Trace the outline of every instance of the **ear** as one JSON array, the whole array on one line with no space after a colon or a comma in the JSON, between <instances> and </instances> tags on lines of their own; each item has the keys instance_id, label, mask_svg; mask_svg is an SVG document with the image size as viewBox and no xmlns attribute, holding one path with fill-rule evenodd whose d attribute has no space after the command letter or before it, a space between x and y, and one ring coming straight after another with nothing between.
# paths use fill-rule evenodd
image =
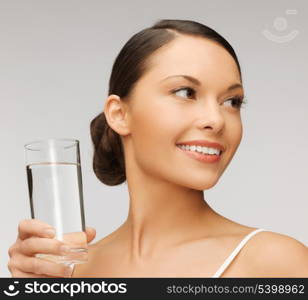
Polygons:
<instances>
[{"instance_id":1,"label":"ear","mask_svg":"<svg viewBox=\"0 0 308 300\"><path fill-rule=\"evenodd\" d=\"M112 129L120 135L124 136L130 133L128 123L128 108L126 104L121 99L118 95L110 94L106 100L104 107L104 111L107 123Z\"/></svg>"}]
</instances>

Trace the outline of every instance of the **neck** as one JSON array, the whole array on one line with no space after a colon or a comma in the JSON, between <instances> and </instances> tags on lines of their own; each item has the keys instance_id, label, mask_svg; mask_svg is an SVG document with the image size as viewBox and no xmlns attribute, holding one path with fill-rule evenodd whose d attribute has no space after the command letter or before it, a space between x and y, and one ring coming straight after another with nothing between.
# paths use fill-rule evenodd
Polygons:
<instances>
[{"instance_id":1,"label":"neck","mask_svg":"<svg viewBox=\"0 0 308 300\"><path fill-rule=\"evenodd\" d=\"M128 216L122 227L129 251L129 256L131 261L137 261L149 259L155 254L164 252L168 248L186 241L199 238L207 233L215 215L213 211L203 198L203 191L193 190L168 182L146 177L144 174L139 177L134 172L134 178L127 177L127 181L129 188L130 202Z\"/></svg>"}]
</instances>

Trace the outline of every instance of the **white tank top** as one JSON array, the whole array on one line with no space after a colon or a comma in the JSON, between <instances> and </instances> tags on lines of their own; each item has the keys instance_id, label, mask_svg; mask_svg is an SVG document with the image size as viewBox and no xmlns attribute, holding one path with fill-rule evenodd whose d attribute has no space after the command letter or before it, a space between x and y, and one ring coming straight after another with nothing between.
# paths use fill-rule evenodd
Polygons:
<instances>
[{"instance_id":1,"label":"white tank top","mask_svg":"<svg viewBox=\"0 0 308 300\"><path fill-rule=\"evenodd\" d=\"M238 245L227 258L223 263L219 269L217 271L212 277L213 278L217 278L221 276L221 275L231 263L236 256L248 241L251 237L259 232L267 230L260 228L251 232L243 238L241 242Z\"/></svg>"}]
</instances>

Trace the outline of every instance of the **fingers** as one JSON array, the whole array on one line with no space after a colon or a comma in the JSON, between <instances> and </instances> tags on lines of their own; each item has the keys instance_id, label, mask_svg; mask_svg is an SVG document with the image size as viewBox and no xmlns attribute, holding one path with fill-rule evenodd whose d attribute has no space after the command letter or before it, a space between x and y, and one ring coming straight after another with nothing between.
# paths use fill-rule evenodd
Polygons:
<instances>
[{"instance_id":1,"label":"fingers","mask_svg":"<svg viewBox=\"0 0 308 300\"><path fill-rule=\"evenodd\" d=\"M23 254L27 256L32 256L37 253L45 253L57 255L65 255L69 253L69 247L64 243L60 241L55 239L45 238L33 237L31 237L21 241L19 245L19 251Z\"/></svg>"},{"instance_id":2,"label":"fingers","mask_svg":"<svg viewBox=\"0 0 308 300\"><path fill-rule=\"evenodd\" d=\"M40 275L32 273L28 273L17 270L12 274L13 276L11 277L22 278L59 278L55 276Z\"/></svg>"},{"instance_id":3,"label":"fingers","mask_svg":"<svg viewBox=\"0 0 308 300\"><path fill-rule=\"evenodd\" d=\"M55 239L55 231L52 233L46 231L54 228L43 221L35 219L27 219L20 222L18 226L18 236L16 242L10 247L8 252L10 259L8 263L8 268L13 277L46 278L71 277L74 271L74 266L67 266L63 263L59 263L35 256L36 253L51 255L64 256L70 253L69 247L62 241ZM87 243L92 241L96 235L96 230L91 227L86 227ZM66 246L66 252L63 246Z\"/></svg>"},{"instance_id":4,"label":"fingers","mask_svg":"<svg viewBox=\"0 0 308 300\"><path fill-rule=\"evenodd\" d=\"M71 277L73 270L72 268L63 264L60 264L35 257L28 257L20 254L15 259L9 266L9 268L14 276L27 276L27 272L29 277L31 273L32 274L41 275L49 277L51 276L56 277Z\"/></svg>"},{"instance_id":5,"label":"fingers","mask_svg":"<svg viewBox=\"0 0 308 300\"><path fill-rule=\"evenodd\" d=\"M27 219L22 221L21 221L18 226L18 238L22 240L32 236L45 237L51 237L55 236L47 230L51 230L54 228L48 224L36 219Z\"/></svg>"},{"instance_id":6,"label":"fingers","mask_svg":"<svg viewBox=\"0 0 308 300\"><path fill-rule=\"evenodd\" d=\"M89 243L95 238L96 234L96 230L94 228L90 227L86 227L87 241L87 243Z\"/></svg>"}]
</instances>

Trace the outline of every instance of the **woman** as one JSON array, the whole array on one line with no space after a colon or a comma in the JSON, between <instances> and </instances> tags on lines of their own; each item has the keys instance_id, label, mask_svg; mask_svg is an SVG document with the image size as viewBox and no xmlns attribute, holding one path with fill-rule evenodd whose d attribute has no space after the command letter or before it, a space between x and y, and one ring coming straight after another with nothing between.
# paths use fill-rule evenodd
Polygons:
<instances>
[{"instance_id":1,"label":"woman","mask_svg":"<svg viewBox=\"0 0 308 300\"><path fill-rule=\"evenodd\" d=\"M106 185L117 185L127 181L130 199L128 219L116 230L104 238L89 246L89 261L85 264L76 265L72 272L64 266L33 257L35 253L48 253L59 254L61 243L41 234L46 225L37 220L26 220L20 223L18 240L9 250L10 257L9 268L13 276L20 277L243 277L308 277L308 251L304 244L288 236L239 224L222 216L212 209L203 197L203 190L209 189L215 185L233 158L242 138L241 106L244 101L244 91L239 62L231 45L215 31L199 23L185 20L162 20L136 34L124 45L115 61L110 80L109 95L105 102L104 111L91 122L91 132L95 150L93 165L96 176ZM95 237L95 230L87 227L88 243Z\"/></svg>"}]
</instances>

